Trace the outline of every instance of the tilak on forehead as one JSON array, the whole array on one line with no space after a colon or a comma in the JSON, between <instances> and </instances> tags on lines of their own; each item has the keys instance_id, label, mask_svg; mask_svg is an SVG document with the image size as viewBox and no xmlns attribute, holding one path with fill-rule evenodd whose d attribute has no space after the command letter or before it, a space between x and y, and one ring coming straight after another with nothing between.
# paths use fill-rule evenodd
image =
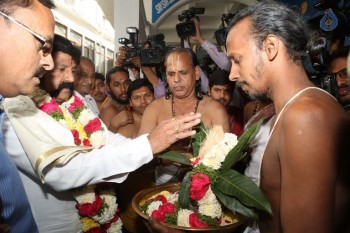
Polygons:
<instances>
[{"instance_id":1,"label":"tilak on forehead","mask_svg":"<svg viewBox=\"0 0 350 233\"><path fill-rule=\"evenodd\" d=\"M181 66L180 68L180 54L182 53L178 52L176 52L172 54L172 62L171 67L172 65L172 70L175 72L180 70Z\"/></svg>"}]
</instances>

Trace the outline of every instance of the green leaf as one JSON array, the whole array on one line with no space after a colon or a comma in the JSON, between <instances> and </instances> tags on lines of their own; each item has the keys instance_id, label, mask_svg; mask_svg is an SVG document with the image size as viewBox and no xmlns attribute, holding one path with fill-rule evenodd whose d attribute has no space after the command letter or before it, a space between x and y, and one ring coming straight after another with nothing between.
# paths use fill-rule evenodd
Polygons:
<instances>
[{"instance_id":1,"label":"green leaf","mask_svg":"<svg viewBox=\"0 0 350 233\"><path fill-rule=\"evenodd\" d=\"M169 150L171 151L168 151L163 154L158 156L160 158L165 159L178 163L186 165L191 165L191 162L189 158L185 155L177 151Z\"/></svg>"},{"instance_id":2,"label":"green leaf","mask_svg":"<svg viewBox=\"0 0 350 233\"><path fill-rule=\"evenodd\" d=\"M212 184L211 188L213 192L216 196L222 203L223 205L229 209L234 213L237 212L245 216L250 217L255 219L257 218L257 214L255 213L254 209L244 205L235 198L231 196L227 195L223 193L213 185Z\"/></svg>"},{"instance_id":3,"label":"green leaf","mask_svg":"<svg viewBox=\"0 0 350 233\"><path fill-rule=\"evenodd\" d=\"M193 128L196 130L196 134L192 136L192 143L193 153L193 157L198 157L199 151L202 145L204 140L205 140L207 133L207 129L204 125L202 121L200 124Z\"/></svg>"},{"instance_id":4,"label":"green leaf","mask_svg":"<svg viewBox=\"0 0 350 233\"><path fill-rule=\"evenodd\" d=\"M222 164L221 169L228 169L235 165L238 161L242 159L246 154L244 151L249 144L255 137L258 132L259 132L261 124L263 123L263 118L256 123L247 129L239 139L237 145L229 152L224 161Z\"/></svg>"},{"instance_id":5,"label":"green leaf","mask_svg":"<svg viewBox=\"0 0 350 233\"><path fill-rule=\"evenodd\" d=\"M248 206L253 208L260 209L270 214L272 214L271 206L270 206L269 202L265 196L256 184L249 178L241 174L236 171L229 169L219 171L218 177L214 185L218 189L224 194L236 197L239 201Z\"/></svg>"},{"instance_id":6,"label":"green leaf","mask_svg":"<svg viewBox=\"0 0 350 233\"><path fill-rule=\"evenodd\" d=\"M190 202L190 178L192 174L192 172L187 172L182 181L181 184L179 192L179 197L178 199L180 207L184 209L187 208Z\"/></svg>"}]
</instances>

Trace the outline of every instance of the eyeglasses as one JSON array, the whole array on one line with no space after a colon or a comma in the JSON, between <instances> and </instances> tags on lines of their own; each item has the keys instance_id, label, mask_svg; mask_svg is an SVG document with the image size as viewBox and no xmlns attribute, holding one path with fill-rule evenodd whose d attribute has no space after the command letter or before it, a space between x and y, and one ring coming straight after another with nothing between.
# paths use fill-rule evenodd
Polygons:
<instances>
[{"instance_id":1,"label":"eyeglasses","mask_svg":"<svg viewBox=\"0 0 350 233\"><path fill-rule=\"evenodd\" d=\"M334 76L336 79L338 75L339 77L339 78L343 79L347 79L347 68L345 68L338 71L339 72L332 73L330 74L334 75Z\"/></svg>"},{"instance_id":2,"label":"eyeglasses","mask_svg":"<svg viewBox=\"0 0 350 233\"><path fill-rule=\"evenodd\" d=\"M0 11L0 14L14 23L18 25L33 35L42 45L40 49L41 50L43 51L43 56L45 56L49 55L52 51L52 43L43 36L35 32L31 29L26 26L20 22L16 20L10 16Z\"/></svg>"}]
</instances>

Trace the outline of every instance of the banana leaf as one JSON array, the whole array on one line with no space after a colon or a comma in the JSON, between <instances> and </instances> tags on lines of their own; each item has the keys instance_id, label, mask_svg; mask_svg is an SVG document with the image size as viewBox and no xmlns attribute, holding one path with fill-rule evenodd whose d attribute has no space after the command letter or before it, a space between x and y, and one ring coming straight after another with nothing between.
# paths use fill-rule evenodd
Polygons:
<instances>
[{"instance_id":1,"label":"banana leaf","mask_svg":"<svg viewBox=\"0 0 350 233\"><path fill-rule=\"evenodd\" d=\"M253 208L245 206L235 198L231 196L227 195L226 195L219 190L214 186L211 186L211 188L213 192L216 196L222 203L226 208L230 209L233 213L237 212L245 216L255 219L257 219L257 215L254 210Z\"/></svg>"},{"instance_id":2,"label":"banana leaf","mask_svg":"<svg viewBox=\"0 0 350 233\"><path fill-rule=\"evenodd\" d=\"M158 156L160 158L165 159L178 163L186 165L191 165L191 162L189 158L185 155L180 152L171 150L169 151L168 151L163 154Z\"/></svg>"},{"instance_id":3,"label":"banana leaf","mask_svg":"<svg viewBox=\"0 0 350 233\"><path fill-rule=\"evenodd\" d=\"M259 132L261 124L263 123L263 118L256 123L247 129L239 139L237 145L229 152L224 161L222 164L221 169L228 169L235 165L238 161L242 159L246 154L244 151L249 144L255 137L258 132Z\"/></svg>"},{"instance_id":4,"label":"banana leaf","mask_svg":"<svg viewBox=\"0 0 350 233\"><path fill-rule=\"evenodd\" d=\"M270 214L272 214L271 206L270 206L269 202L265 196L256 184L249 178L232 169L228 169L219 171L217 179L213 186L223 193L232 196L236 198L245 205L258 209L260 209Z\"/></svg>"},{"instance_id":5,"label":"banana leaf","mask_svg":"<svg viewBox=\"0 0 350 233\"><path fill-rule=\"evenodd\" d=\"M184 209L188 207L190 202L190 178L192 174L192 172L187 172L182 181L181 184L179 192L179 197L178 199L180 207Z\"/></svg>"}]
</instances>

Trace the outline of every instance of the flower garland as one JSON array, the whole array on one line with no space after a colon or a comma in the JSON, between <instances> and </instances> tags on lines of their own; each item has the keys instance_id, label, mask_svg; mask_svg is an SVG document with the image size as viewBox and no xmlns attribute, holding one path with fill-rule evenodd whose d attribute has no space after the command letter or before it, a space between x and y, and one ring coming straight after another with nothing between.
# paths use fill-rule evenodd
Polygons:
<instances>
[{"instance_id":1,"label":"flower garland","mask_svg":"<svg viewBox=\"0 0 350 233\"><path fill-rule=\"evenodd\" d=\"M116 195L112 184L104 183L103 184L93 185L78 189L73 192L73 195L77 203L76 205L82 226L82 231L88 233L109 232L111 233L122 232L122 222L118 215L119 212ZM48 100L39 106L40 109L51 116L61 124L70 129L74 139L74 143L79 146L80 145L98 148L102 147L106 143L108 130L98 117L93 114L89 108L87 108L79 97L73 95L69 100L59 105L54 98L47 98Z\"/></svg>"}]
</instances>

